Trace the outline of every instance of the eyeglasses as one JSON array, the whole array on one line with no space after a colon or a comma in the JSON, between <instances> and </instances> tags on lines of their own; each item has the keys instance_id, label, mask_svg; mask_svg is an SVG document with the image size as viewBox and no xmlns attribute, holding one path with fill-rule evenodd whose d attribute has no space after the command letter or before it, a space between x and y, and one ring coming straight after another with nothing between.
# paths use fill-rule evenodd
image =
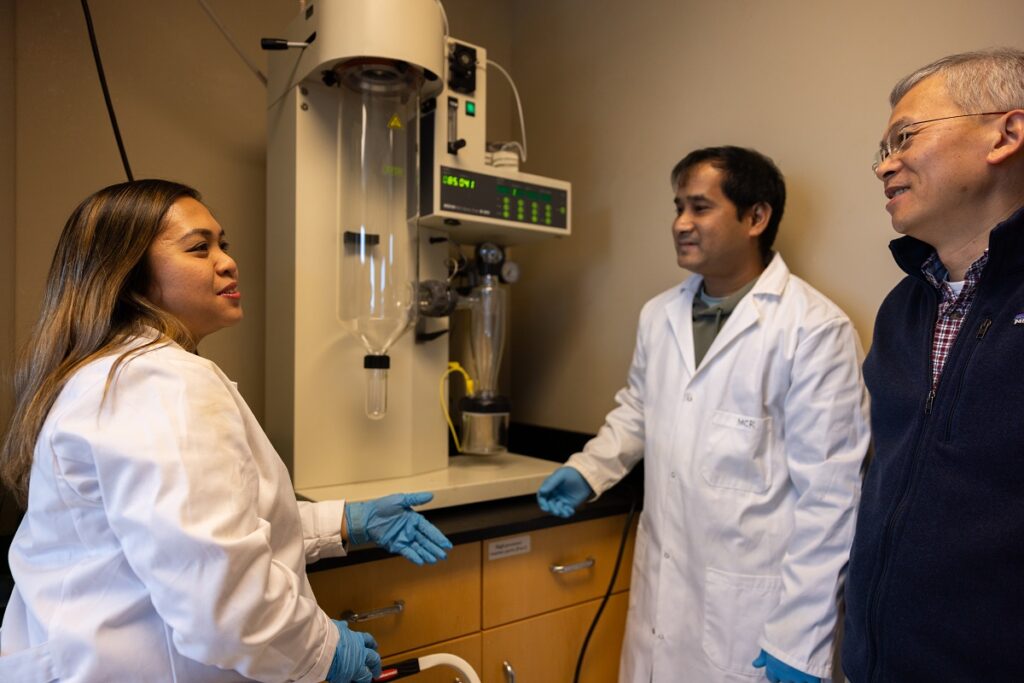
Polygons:
<instances>
[{"instance_id":1,"label":"eyeglasses","mask_svg":"<svg viewBox=\"0 0 1024 683\"><path fill-rule=\"evenodd\" d=\"M892 155L901 153L914 135L921 131L908 129L925 124L960 118L969 117L1007 114L1006 110L989 112L962 114L923 120L908 123L889 133L885 141L881 143L872 163L872 171L876 171L878 167Z\"/></svg>"}]
</instances>

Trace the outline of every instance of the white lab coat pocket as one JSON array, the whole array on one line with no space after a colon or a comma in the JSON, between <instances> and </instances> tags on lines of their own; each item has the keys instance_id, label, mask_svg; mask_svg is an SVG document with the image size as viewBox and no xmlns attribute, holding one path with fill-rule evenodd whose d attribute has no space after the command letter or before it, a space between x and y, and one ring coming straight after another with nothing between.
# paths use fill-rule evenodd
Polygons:
<instances>
[{"instance_id":1,"label":"white lab coat pocket","mask_svg":"<svg viewBox=\"0 0 1024 683\"><path fill-rule=\"evenodd\" d=\"M49 642L35 647L12 654L0 656L0 681L15 683L50 683L59 679L53 663Z\"/></svg>"},{"instance_id":2,"label":"white lab coat pocket","mask_svg":"<svg viewBox=\"0 0 1024 683\"><path fill-rule=\"evenodd\" d=\"M758 641L768 616L778 603L782 588L782 577L734 574L721 571L708 567L705 575L704 624L702 645L705 654L713 665L727 672L758 678L764 673L751 665L761 650Z\"/></svg>"},{"instance_id":3,"label":"white lab coat pocket","mask_svg":"<svg viewBox=\"0 0 1024 683\"><path fill-rule=\"evenodd\" d=\"M713 414L700 467L702 476L706 483L714 487L757 493L763 493L768 490L771 480L771 467L772 421L770 417L760 418L741 415L720 410L716 410Z\"/></svg>"}]
</instances>

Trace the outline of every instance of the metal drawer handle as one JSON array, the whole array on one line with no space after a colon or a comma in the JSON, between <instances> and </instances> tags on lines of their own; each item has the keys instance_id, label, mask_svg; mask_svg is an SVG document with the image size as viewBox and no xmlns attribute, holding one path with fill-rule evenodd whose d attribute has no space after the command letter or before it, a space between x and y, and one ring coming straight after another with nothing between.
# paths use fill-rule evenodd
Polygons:
<instances>
[{"instance_id":1,"label":"metal drawer handle","mask_svg":"<svg viewBox=\"0 0 1024 683\"><path fill-rule=\"evenodd\" d=\"M339 617L343 620L352 623L363 622L380 618L387 616L400 614L404 612L405 604L404 600L396 600L393 605L376 609L370 610L364 613L358 613L351 610L344 611Z\"/></svg>"},{"instance_id":2,"label":"metal drawer handle","mask_svg":"<svg viewBox=\"0 0 1024 683\"><path fill-rule=\"evenodd\" d=\"M564 565L550 565L550 571L554 574L565 574L585 569L591 568L596 564L596 560L592 557L588 557L584 560L576 563Z\"/></svg>"},{"instance_id":3,"label":"metal drawer handle","mask_svg":"<svg viewBox=\"0 0 1024 683\"><path fill-rule=\"evenodd\" d=\"M503 661L503 670L505 677L507 683L515 683L515 673L513 668L508 661Z\"/></svg>"}]
</instances>

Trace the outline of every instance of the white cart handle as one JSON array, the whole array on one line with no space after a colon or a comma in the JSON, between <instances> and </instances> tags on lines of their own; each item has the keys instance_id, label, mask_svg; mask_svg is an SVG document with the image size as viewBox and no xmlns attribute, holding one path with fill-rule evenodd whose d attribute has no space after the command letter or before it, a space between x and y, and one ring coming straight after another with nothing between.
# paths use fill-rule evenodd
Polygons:
<instances>
[{"instance_id":1,"label":"white cart handle","mask_svg":"<svg viewBox=\"0 0 1024 683\"><path fill-rule=\"evenodd\" d=\"M466 661L459 657L448 653L440 653L425 656L417 659L409 659L383 668L380 676L372 680L376 683L395 680L416 674L424 670L438 666L447 666L454 669L466 679L466 683L481 683L480 679L475 671Z\"/></svg>"}]
</instances>

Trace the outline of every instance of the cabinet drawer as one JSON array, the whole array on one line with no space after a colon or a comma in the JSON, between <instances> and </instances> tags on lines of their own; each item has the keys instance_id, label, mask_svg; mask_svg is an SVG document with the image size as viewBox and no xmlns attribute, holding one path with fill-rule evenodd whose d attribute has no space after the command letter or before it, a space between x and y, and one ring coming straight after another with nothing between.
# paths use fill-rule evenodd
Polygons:
<instances>
[{"instance_id":1,"label":"cabinet drawer","mask_svg":"<svg viewBox=\"0 0 1024 683\"><path fill-rule=\"evenodd\" d=\"M601 600L593 600L585 603L483 632L483 667L480 672L482 681L489 683L505 683L508 679L503 666L507 662L514 672L517 683L552 682L572 682L580 647ZM580 677L585 683L616 683L618 678L619 658L624 632L629 592L612 594L589 644Z\"/></svg>"},{"instance_id":2,"label":"cabinet drawer","mask_svg":"<svg viewBox=\"0 0 1024 683\"><path fill-rule=\"evenodd\" d=\"M480 675L481 667L481 635L477 633L469 636L436 644L429 647L384 658L384 666L413 658L421 657L429 654L442 653L452 654L462 658ZM427 670L404 679L412 683L454 683L459 679L458 674L454 669L439 666Z\"/></svg>"},{"instance_id":3,"label":"cabinet drawer","mask_svg":"<svg viewBox=\"0 0 1024 683\"><path fill-rule=\"evenodd\" d=\"M488 628L602 596L610 580L625 517L621 515L484 541L483 548L483 627ZM629 589L635 526L629 537L615 588L616 592ZM493 544L517 544L522 548L527 540L522 537L529 537L529 551L490 559L499 546Z\"/></svg>"},{"instance_id":4,"label":"cabinet drawer","mask_svg":"<svg viewBox=\"0 0 1024 683\"><path fill-rule=\"evenodd\" d=\"M309 579L320 606L334 620L348 611L367 616L402 602L401 612L394 611L363 621L349 621L354 630L370 632L377 639L382 657L473 633L480 630L480 542L455 546L450 552L448 559L431 566L417 566L402 557L398 557L309 574Z\"/></svg>"}]
</instances>

